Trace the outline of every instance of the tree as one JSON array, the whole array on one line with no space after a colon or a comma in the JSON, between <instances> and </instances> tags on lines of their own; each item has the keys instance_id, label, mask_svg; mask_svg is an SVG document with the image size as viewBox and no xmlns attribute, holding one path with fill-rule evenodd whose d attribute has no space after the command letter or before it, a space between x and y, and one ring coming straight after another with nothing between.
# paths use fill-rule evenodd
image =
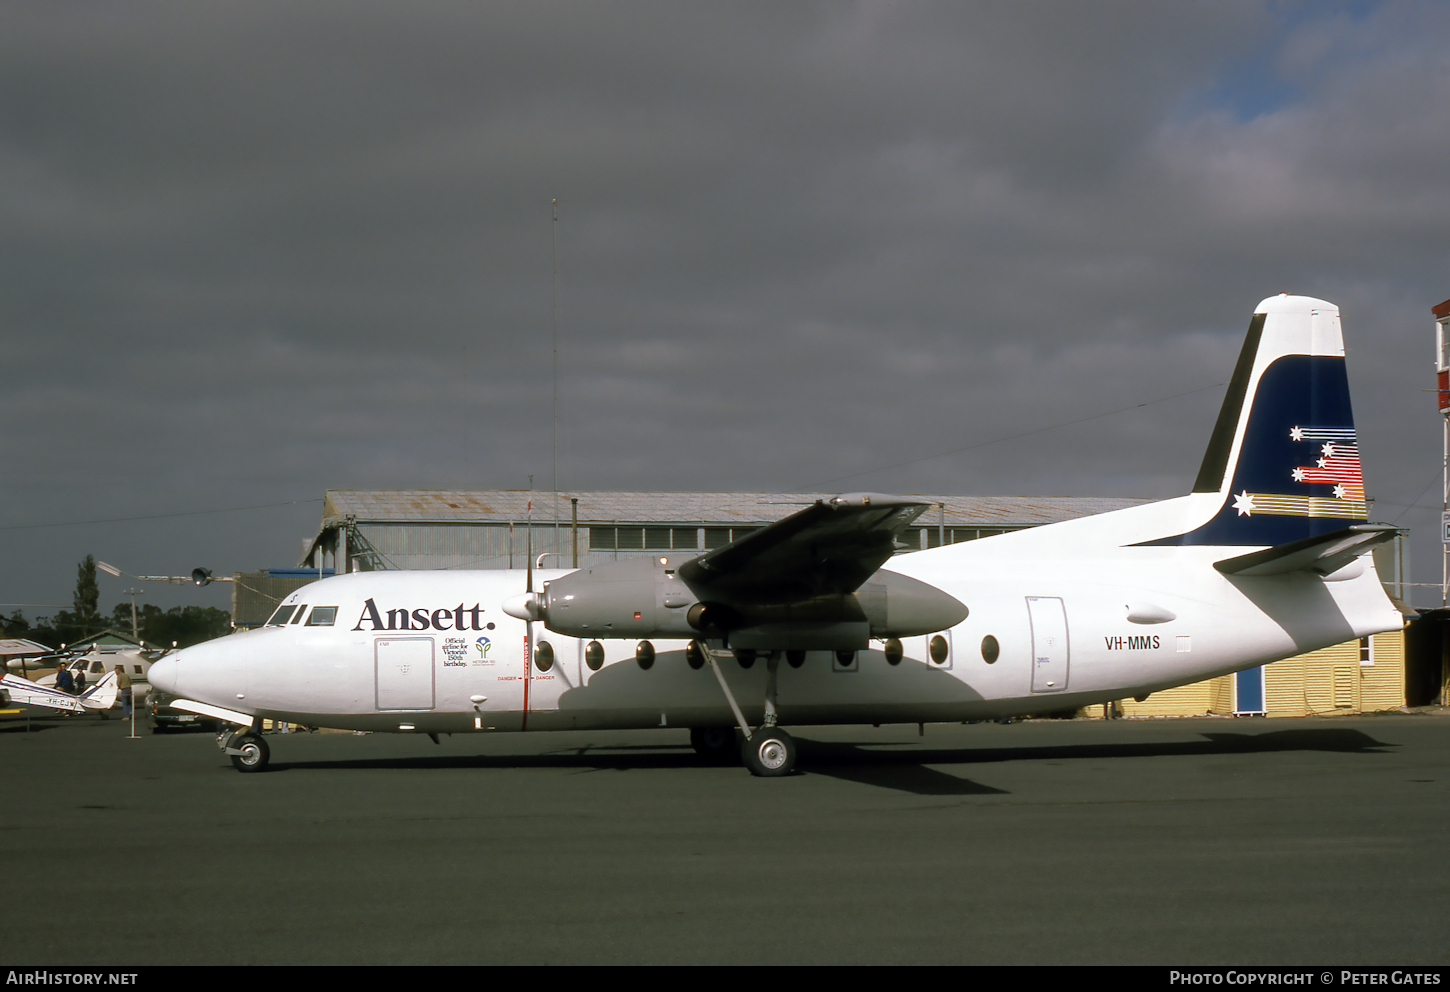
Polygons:
<instances>
[{"instance_id":1,"label":"tree","mask_svg":"<svg viewBox=\"0 0 1450 992\"><path fill-rule=\"evenodd\" d=\"M6 637L15 638L27 638L32 626L17 606L9 618L0 618L0 630Z\"/></svg>"},{"instance_id":2,"label":"tree","mask_svg":"<svg viewBox=\"0 0 1450 992\"><path fill-rule=\"evenodd\" d=\"M78 575L73 601L74 608L73 621L80 631L79 637L85 637L101 629L98 606L99 590L94 556L88 554L82 562L78 564Z\"/></svg>"},{"instance_id":3,"label":"tree","mask_svg":"<svg viewBox=\"0 0 1450 992\"><path fill-rule=\"evenodd\" d=\"M139 635L144 642L159 647L168 647L175 641L181 648L230 633L230 613L215 608L194 606L174 607L165 611L150 603L137 606ZM118 603L109 617L112 626L118 630L129 631L131 622L131 607L129 603Z\"/></svg>"}]
</instances>

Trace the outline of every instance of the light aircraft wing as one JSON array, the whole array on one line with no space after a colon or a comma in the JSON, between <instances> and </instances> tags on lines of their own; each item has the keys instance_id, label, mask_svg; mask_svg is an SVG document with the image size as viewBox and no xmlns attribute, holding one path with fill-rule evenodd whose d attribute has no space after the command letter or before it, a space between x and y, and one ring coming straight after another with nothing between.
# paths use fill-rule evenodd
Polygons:
<instances>
[{"instance_id":1,"label":"light aircraft wing","mask_svg":"<svg viewBox=\"0 0 1450 992\"><path fill-rule=\"evenodd\" d=\"M79 697L53 687L31 682L20 677L6 674L0 681L0 703L40 707L78 713L88 710L108 710L114 705L117 694L117 681L114 673L109 673Z\"/></svg>"},{"instance_id":2,"label":"light aircraft wing","mask_svg":"<svg viewBox=\"0 0 1450 992\"><path fill-rule=\"evenodd\" d=\"M687 562L679 568L679 576L701 600L763 604L797 602L822 596L851 594L867 581L898 548L896 540L905 528L932 504L900 497L878 494L850 494L822 501Z\"/></svg>"},{"instance_id":3,"label":"light aircraft wing","mask_svg":"<svg viewBox=\"0 0 1450 992\"><path fill-rule=\"evenodd\" d=\"M1216 562L1214 568L1224 574L1250 576L1276 575L1304 569L1325 576L1337 571L1374 546L1391 540L1400 532L1399 528L1385 524L1357 524L1329 533L1288 542L1262 550Z\"/></svg>"},{"instance_id":4,"label":"light aircraft wing","mask_svg":"<svg viewBox=\"0 0 1450 992\"><path fill-rule=\"evenodd\" d=\"M84 711L80 698L53 687L40 685L17 676L6 674L0 682L0 702L26 706L34 706L79 713Z\"/></svg>"}]
</instances>

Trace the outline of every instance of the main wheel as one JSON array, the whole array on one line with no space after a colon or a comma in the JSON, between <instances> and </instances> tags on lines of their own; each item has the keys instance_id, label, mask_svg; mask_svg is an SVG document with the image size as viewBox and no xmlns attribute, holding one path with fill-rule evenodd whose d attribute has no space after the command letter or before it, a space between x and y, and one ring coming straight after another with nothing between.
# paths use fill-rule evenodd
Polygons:
<instances>
[{"instance_id":1,"label":"main wheel","mask_svg":"<svg viewBox=\"0 0 1450 992\"><path fill-rule=\"evenodd\" d=\"M265 770L269 761L269 747L261 736L249 733L238 739L233 746L243 753L230 756L235 768L243 772L259 772Z\"/></svg>"},{"instance_id":2,"label":"main wheel","mask_svg":"<svg viewBox=\"0 0 1450 992\"><path fill-rule=\"evenodd\" d=\"M754 775L762 777L779 777L788 775L793 771L797 756L797 745L789 735L778 728L762 728L754 732L742 745L742 760Z\"/></svg>"},{"instance_id":3,"label":"main wheel","mask_svg":"<svg viewBox=\"0 0 1450 992\"><path fill-rule=\"evenodd\" d=\"M709 726L711 727L695 727L690 729L690 743L699 756L711 762L720 762L728 760L736 751L737 731L732 727Z\"/></svg>"}]
</instances>

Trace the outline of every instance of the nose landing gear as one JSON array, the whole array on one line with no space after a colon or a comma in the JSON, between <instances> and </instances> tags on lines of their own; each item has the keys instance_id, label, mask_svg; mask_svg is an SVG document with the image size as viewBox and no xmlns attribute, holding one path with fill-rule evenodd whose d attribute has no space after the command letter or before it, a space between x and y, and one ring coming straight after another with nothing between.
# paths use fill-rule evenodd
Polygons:
<instances>
[{"instance_id":1,"label":"nose landing gear","mask_svg":"<svg viewBox=\"0 0 1450 992\"><path fill-rule=\"evenodd\" d=\"M270 756L269 746L260 734L249 731L224 733L218 736L218 745L229 756L235 768L243 772L259 772L265 770L269 762Z\"/></svg>"}]
</instances>

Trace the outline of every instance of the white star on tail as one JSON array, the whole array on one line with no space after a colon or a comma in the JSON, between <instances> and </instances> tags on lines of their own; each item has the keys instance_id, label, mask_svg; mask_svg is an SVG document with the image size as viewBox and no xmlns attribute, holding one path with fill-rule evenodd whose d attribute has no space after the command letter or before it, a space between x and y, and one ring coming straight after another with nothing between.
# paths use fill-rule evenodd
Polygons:
<instances>
[{"instance_id":1,"label":"white star on tail","mask_svg":"<svg viewBox=\"0 0 1450 992\"><path fill-rule=\"evenodd\" d=\"M1252 497L1245 491L1234 498L1234 506L1240 516L1244 516L1251 515L1255 508Z\"/></svg>"}]
</instances>

